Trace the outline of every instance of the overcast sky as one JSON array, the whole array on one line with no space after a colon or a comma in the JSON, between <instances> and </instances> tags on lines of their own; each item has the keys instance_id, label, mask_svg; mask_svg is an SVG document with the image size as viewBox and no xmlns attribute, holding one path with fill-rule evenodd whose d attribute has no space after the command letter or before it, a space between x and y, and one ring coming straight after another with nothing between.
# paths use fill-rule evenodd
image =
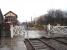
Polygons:
<instances>
[{"instance_id":1,"label":"overcast sky","mask_svg":"<svg viewBox=\"0 0 67 50\"><path fill-rule=\"evenodd\" d=\"M0 0L0 7L2 11L3 14L7 13L8 11L12 11L16 13L18 16L18 20L21 22L23 22L27 20L28 21L30 21L32 16L32 18L34 18L44 14L47 13L48 10L53 9L57 9L66 10L67 12L67 0Z\"/></svg>"}]
</instances>

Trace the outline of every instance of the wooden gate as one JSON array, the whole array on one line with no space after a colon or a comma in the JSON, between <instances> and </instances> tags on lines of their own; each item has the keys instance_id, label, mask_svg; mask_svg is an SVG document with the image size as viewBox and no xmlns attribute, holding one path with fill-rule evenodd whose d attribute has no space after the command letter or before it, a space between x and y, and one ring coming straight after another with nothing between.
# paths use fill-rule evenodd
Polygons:
<instances>
[{"instance_id":1,"label":"wooden gate","mask_svg":"<svg viewBox=\"0 0 67 50\"><path fill-rule=\"evenodd\" d=\"M25 28L21 26L14 26L13 28L13 25L10 26L11 38L13 38L13 36L23 35L24 37L25 29Z\"/></svg>"},{"instance_id":2,"label":"wooden gate","mask_svg":"<svg viewBox=\"0 0 67 50\"><path fill-rule=\"evenodd\" d=\"M48 29L48 36L51 37L67 37L67 26L52 26L51 26L49 31Z\"/></svg>"}]
</instances>

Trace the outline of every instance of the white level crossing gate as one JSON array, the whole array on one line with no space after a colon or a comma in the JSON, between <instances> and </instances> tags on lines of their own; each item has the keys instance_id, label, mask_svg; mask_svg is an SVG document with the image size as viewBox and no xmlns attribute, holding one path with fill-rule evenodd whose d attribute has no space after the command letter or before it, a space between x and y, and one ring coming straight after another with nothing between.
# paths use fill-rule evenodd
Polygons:
<instances>
[{"instance_id":1,"label":"white level crossing gate","mask_svg":"<svg viewBox=\"0 0 67 50\"><path fill-rule=\"evenodd\" d=\"M11 34L11 38L13 38L13 36L22 35L24 36L25 28L21 26L14 26L14 28L12 24L10 28Z\"/></svg>"},{"instance_id":2,"label":"white level crossing gate","mask_svg":"<svg viewBox=\"0 0 67 50\"><path fill-rule=\"evenodd\" d=\"M48 37L67 37L67 26L50 26L50 31L48 28Z\"/></svg>"}]
</instances>

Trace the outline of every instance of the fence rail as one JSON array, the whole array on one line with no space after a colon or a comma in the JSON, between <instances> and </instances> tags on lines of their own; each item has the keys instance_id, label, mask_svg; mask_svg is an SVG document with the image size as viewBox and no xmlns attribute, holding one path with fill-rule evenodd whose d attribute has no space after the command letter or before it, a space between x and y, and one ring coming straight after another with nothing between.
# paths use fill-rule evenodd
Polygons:
<instances>
[{"instance_id":1,"label":"fence rail","mask_svg":"<svg viewBox=\"0 0 67 50\"><path fill-rule=\"evenodd\" d=\"M50 25L47 27L48 33L48 37L67 37L67 26L53 26ZM50 26L50 31L48 28Z\"/></svg>"},{"instance_id":2,"label":"fence rail","mask_svg":"<svg viewBox=\"0 0 67 50\"><path fill-rule=\"evenodd\" d=\"M14 26L13 28L13 25L11 25L10 30L11 34L11 38L13 38L13 36L22 35L24 35L25 29L24 27L20 26Z\"/></svg>"}]
</instances>

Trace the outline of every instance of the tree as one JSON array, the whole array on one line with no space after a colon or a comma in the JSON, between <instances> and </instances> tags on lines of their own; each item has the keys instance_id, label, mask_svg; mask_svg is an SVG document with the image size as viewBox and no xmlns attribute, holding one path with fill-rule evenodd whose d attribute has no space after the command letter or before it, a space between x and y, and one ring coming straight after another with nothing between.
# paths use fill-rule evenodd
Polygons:
<instances>
[{"instance_id":1,"label":"tree","mask_svg":"<svg viewBox=\"0 0 67 50\"><path fill-rule=\"evenodd\" d=\"M46 24L50 23L52 25L60 24L61 25L67 25L67 12L59 10L49 10L48 13L43 15L38 18L37 23L42 24Z\"/></svg>"}]
</instances>

